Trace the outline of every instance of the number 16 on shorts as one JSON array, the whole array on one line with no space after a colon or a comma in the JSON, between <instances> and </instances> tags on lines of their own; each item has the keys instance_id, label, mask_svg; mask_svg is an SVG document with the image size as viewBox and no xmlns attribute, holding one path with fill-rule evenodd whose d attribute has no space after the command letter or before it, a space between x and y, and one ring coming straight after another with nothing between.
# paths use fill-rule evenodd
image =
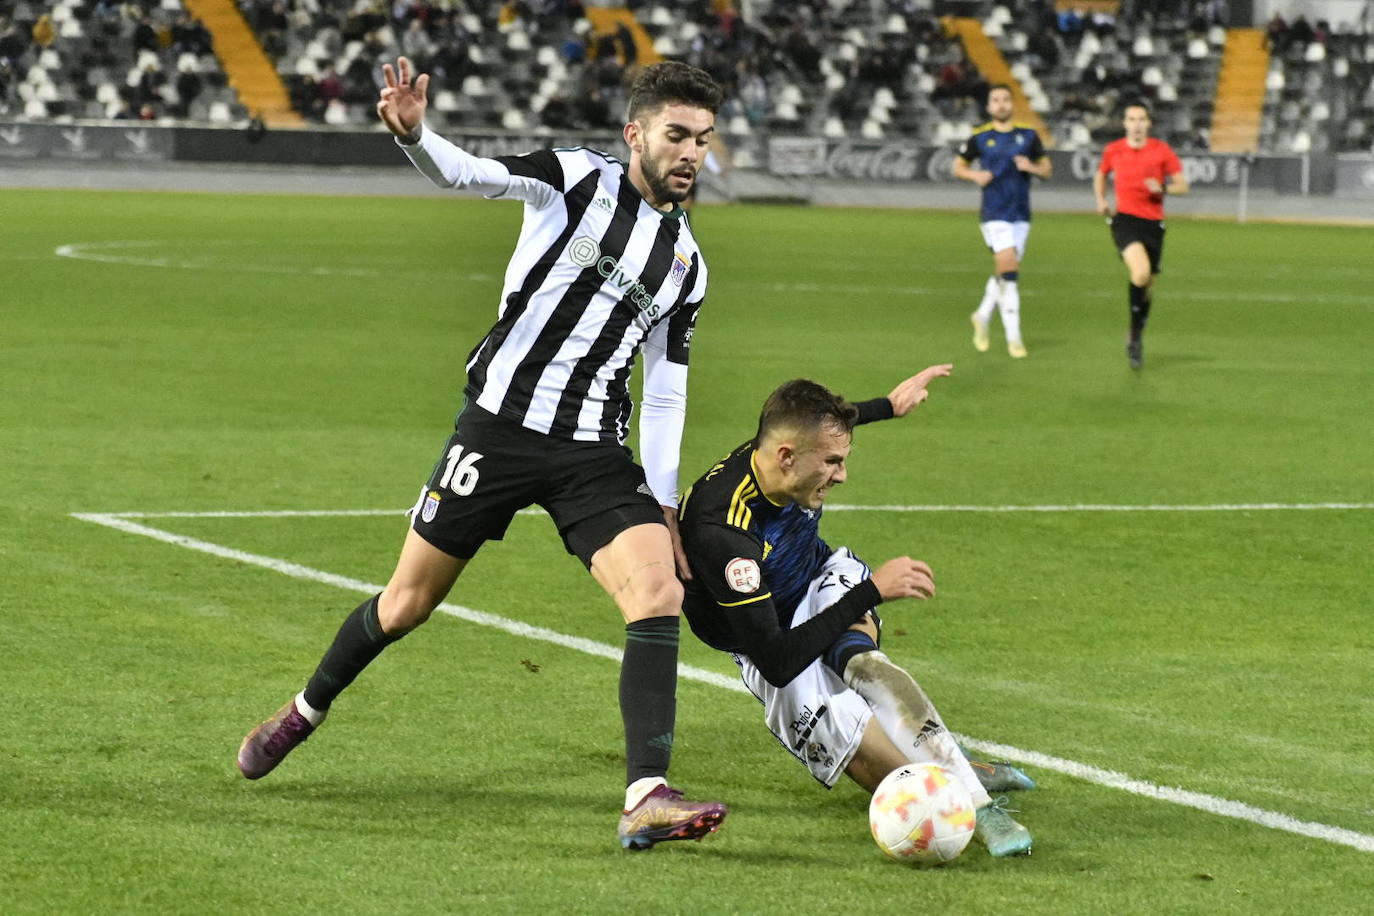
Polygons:
<instances>
[{"instance_id":1,"label":"number 16 on shorts","mask_svg":"<svg viewBox=\"0 0 1374 916\"><path fill-rule=\"evenodd\" d=\"M467 496L472 493L479 479L479 470L475 465L484 455L471 450L465 454L462 444L454 444L447 453L445 469L439 481L439 486L448 489L457 496Z\"/></svg>"}]
</instances>

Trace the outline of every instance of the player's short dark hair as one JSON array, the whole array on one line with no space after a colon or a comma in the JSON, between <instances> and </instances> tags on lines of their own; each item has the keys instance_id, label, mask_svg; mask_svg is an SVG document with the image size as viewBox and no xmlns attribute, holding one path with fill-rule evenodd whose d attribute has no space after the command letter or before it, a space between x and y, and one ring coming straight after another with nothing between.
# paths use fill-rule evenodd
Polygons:
<instances>
[{"instance_id":1,"label":"player's short dark hair","mask_svg":"<svg viewBox=\"0 0 1374 916\"><path fill-rule=\"evenodd\" d=\"M810 380L795 379L781 385L768 397L761 412L756 439L761 442L767 433L781 428L809 432L818 432L826 428L851 433L858 417L858 409L841 396Z\"/></svg>"},{"instance_id":2,"label":"player's short dark hair","mask_svg":"<svg viewBox=\"0 0 1374 916\"><path fill-rule=\"evenodd\" d=\"M705 71L687 64L675 61L662 61L644 68L631 85L628 104L628 121L634 121L669 104L683 104L704 109L716 114L721 106L723 98L721 89Z\"/></svg>"},{"instance_id":3,"label":"player's short dark hair","mask_svg":"<svg viewBox=\"0 0 1374 916\"><path fill-rule=\"evenodd\" d=\"M1136 107L1142 108L1145 112L1147 117L1153 120L1152 111L1148 103L1144 98L1137 97L1128 98L1120 105L1120 115L1124 118L1126 112L1129 108Z\"/></svg>"},{"instance_id":4,"label":"player's short dark hair","mask_svg":"<svg viewBox=\"0 0 1374 916\"><path fill-rule=\"evenodd\" d=\"M990 97L992 93L997 90L1004 90L1015 96L1015 93L1012 87L1006 83L995 83L988 87L985 99Z\"/></svg>"}]
</instances>

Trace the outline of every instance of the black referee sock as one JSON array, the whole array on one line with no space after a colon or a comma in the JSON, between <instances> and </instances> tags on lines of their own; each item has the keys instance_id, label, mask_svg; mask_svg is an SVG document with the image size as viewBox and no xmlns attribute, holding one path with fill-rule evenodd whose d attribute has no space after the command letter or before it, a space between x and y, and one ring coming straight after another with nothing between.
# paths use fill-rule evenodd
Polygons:
<instances>
[{"instance_id":1,"label":"black referee sock","mask_svg":"<svg viewBox=\"0 0 1374 916\"><path fill-rule=\"evenodd\" d=\"M1148 296L1148 288L1129 284L1130 321L1131 337L1133 341L1139 338L1148 318L1150 310L1150 300Z\"/></svg>"},{"instance_id":2,"label":"black referee sock","mask_svg":"<svg viewBox=\"0 0 1374 916\"><path fill-rule=\"evenodd\" d=\"M380 623L377 607L380 594L367 600L346 618L305 689L304 700L311 708L321 711L327 710L333 701L383 649L402 637L385 634Z\"/></svg>"},{"instance_id":3,"label":"black referee sock","mask_svg":"<svg viewBox=\"0 0 1374 916\"><path fill-rule=\"evenodd\" d=\"M679 617L662 616L630 622L626 627L626 638L619 688L620 707L625 731L627 785L642 778L666 776L672 752L679 639Z\"/></svg>"}]
</instances>

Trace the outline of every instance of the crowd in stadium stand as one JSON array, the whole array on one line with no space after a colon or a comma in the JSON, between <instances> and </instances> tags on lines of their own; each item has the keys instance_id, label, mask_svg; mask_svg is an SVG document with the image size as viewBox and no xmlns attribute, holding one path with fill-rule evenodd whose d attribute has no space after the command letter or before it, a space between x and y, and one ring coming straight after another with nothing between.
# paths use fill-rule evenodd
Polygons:
<instances>
[{"instance_id":1,"label":"crowd in stadium stand","mask_svg":"<svg viewBox=\"0 0 1374 916\"><path fill-rule=\"evenodd\" d=\"M296 111L319 124L371 127L381 63L404 53L433 78L432 116L437 125L570 132L619 130L626 73L647 51L692 63L710 72L727 91L721 130L735 138L785 133L952 144L983 119L984 80L928 0L754 0L749 21L720 0L626 0L637 24L599 33L580 0L238 0L239 8L286 84ZM1147 98L1155 111L1156 133L1181 148L1206 149L1225 30L1223 0L1144 0L1123 4L1121 15L1056 8L1052 0L991 0L982 6L982 24L1060 148L1095 146L1119 131L1117 108L1126 97ZM0 116L27 118L166 118L229 123L247 118L220 68L207 31L174 0L143 4L113 0L0 1ZM1271 53L1262 124L1262 146L1275 153L1369 150L1374 137L1374 32L1368 10L1363 22L1338 24L1276 15L1265 27Z\"/></svg>"}]
</instances>

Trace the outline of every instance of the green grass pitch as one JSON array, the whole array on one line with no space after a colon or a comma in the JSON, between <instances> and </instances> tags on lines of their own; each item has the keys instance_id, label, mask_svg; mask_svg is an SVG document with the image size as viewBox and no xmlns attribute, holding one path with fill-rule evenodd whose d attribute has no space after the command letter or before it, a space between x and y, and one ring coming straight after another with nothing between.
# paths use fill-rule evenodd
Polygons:
<instances>
[{"instance_id":1,"label":"green grass pitch","mask_svg":"<svg viewBox=\"0 0 1374 916\"><path fill-rule=\"evenodd\" d=\"M1292 913L1366 911L1374 889L1370 594L1374 592L1374 357L1374 229L1172 221L1142 373L1125 365L1126 279L1098 217L1042 214L1021 273L1027 359L971 349L968 320L989 266L972 213L704 207L696 220L713 279L695 343L683 471L691 477L750 434L760 401L781 380L805 374L856 398L877 396L920 367L951 360L956 368L912 418L859 430L848 482L831 499L850 506L1197 506L1197 510L1011 512L858 510L828 513L823 531L875 563L906 552L934 566L937 598L885 607L888 652L915 672L958 733L1074 765L1028 767L1041 787L1013 800L1036 839L1032 857L995 862L975 846L950 867L917 873L885 860L869 839L864 795L847 782L827 793L775 745L752 698L705 681L681 680L674 782L733 806L725 828L705 841L626 855L613 838L623 774L614 660L441 615L384 655L343 698L327 726L267 780L241 780L232 761L240 736L300 687L358 592L76 519L71 513L396 509L409 505L445 439L461 386L463 358L494 317L500 277L518 229L518 206L472 200L0 191L0 556L4 608L0 658L0 908L9 913L185 912ZM622 644L620 618L540 516L524 516L471 567L450 599L468 608L613 646ZM363 582L385 582L405 527L399 516L134 518L163 532ZM683 663L732 678L731 660L684 637ZM1149 797L1158 788L1190 792L1201 808ZM1102 784L1100 770L1123 773L1147 794ZM1245 819L1215 812L1238 802Z\"/></svg>"}]
</instances>

